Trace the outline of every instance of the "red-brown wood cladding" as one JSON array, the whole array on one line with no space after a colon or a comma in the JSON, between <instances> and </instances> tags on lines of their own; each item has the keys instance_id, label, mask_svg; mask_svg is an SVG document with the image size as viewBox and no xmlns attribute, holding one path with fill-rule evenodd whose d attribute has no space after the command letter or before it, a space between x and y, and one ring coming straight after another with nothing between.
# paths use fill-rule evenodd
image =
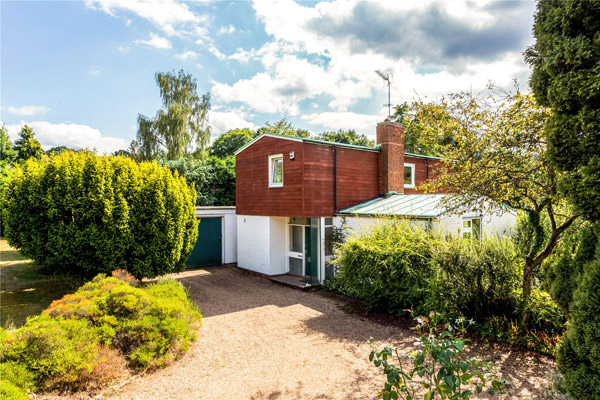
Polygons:
<instances>
[{"instance_id":1,"label":"red-brown wood cladding","mask_svg":"<svg viewBox=\"0 0 600 400\"><path fill-rule=\"evenodd\" d=\"M336 211L379 196L379 153L348 148L338 146L335 152L333 146L265 136L244 150L236 156L236 213L240 215L282 216L297 217L325 217L334 215ZM268 155L283 154L283 188L268 188ZM427 176L427 160L406 156L405 162L414 163L416 171L416 186L422 184ZM334 194L334 153L337 153L337 200ZM429 160L429 177L435 177L438 160ZM423 190L405 189L405 193L423 193ZM290 151L294 151L294 160L290 160Z\"/></svg>"},{"instance_id":2,"label":"red-brown wood cladding","mask_svg":"<svg viewBox=\"0 0 600 400\"><path fill-rule=\"evenodd\" d=\"M411 189L409 188L405 188L404 191L405 194L419 194L424 193L424 190L420 189L419 190L419 186L425 183L429 179L435 179L438 173L441 162L440 160L430 159L414 158L416 157L405 156L404 162L409 163L415 164L415 188Z\"/></svg>"}]
</instances>

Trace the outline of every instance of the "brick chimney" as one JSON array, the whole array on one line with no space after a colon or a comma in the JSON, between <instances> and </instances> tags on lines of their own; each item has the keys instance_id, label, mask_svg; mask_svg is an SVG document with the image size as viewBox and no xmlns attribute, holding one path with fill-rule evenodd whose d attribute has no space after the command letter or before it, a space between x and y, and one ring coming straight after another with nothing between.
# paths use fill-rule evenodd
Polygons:
<instances>
[{"instance_id":1,"label":"brick chimney","mask_svg":"<svg viewBox=\"0 0 600 400\"><path fill-rule=\"evenodd\" d=\"M377 124L376 135L376 143L381 146L379 158L379 188L380 194L387 195L391 193L404 193L404 127L401 123L392 122L386 119L385 121Z\"/></svg>"}]
</instances>

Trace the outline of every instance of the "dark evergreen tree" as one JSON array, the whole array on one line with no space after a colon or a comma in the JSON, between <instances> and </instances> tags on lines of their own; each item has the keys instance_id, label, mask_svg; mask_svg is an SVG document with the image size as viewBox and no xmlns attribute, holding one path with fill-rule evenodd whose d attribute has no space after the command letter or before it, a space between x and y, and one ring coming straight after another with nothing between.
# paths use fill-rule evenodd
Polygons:
<instances>
[{"instance_id":1,"label":"dark evergreen tree","mask_svg":"<svg viewBox=\"0 0 600 400\"><path fill-rule=\"evenodd\" d=\"M571 172L563 179L561 187L578 211L589 220L600 221L600 0L583 1L567 0L560 1L542 0L538 2L534 28L535 45L526 50L525 56L527 61L533 68L530 84L540 104L550 107L554 112L547 125L547 134L551 161L560 169Z\"/></svg>"},{"instance_id":2,"label":"dark evergreen tree","mask_svg":"<svg viewBox=\"0 0 600 400\"><path fill-rule=\"evenodd\" d=\"M17 160L26 160L30 158L38 158L42 156L44 152L39 141L35 137L34 133L31 128L26 124L21 130L19 134L19 139L15 141L14 149L17 155Z\"/></svg>"}]
</instances>

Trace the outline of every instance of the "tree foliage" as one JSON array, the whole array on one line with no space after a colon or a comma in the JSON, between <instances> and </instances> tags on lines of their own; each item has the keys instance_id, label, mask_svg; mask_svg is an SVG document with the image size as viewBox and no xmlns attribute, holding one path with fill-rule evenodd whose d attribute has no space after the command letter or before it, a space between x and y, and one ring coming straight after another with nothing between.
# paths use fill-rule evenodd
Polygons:
<instances>
[{"instance_id":1,"label":"tree foliage","mask_svg":"<svg viewBox=\"0 0 600 400\"><path fill-rule=\"evenodd\" d=\"M321 140L333 142L353 145L370 147L374 147L375 145L374 141L369 139L366 135L362 134L357 134L355 130L352 129L348 130L343 130L341 129L336 132L323 132L316 137L316 139Z\"/></svg>"},{"instance_id":2,"label":"tree foliage","mask_svg":"<svg viewBox=\"0 0 600 400\"><path fill-rule=\"evenodd\" d=\"M15 161L17 155L13 145L8 135L8 133L4 124L0 125L0 162L11 164Z\"/></svg>"},{"instance_id":3,"label":"tree foliage","mask_svg":"<svg viewBox=\"0 0 600 400\"><path fill-rule=\"evenodd\" d=\"M410 105L406 102L395 107L395 111L392 117L394 121L402 123L405 128L405 133L404 148L406 152L424 155L440 157L445 156L456 141L454 132L450 130L440 128L451 121L452 116L446 108L436 103L429 103L421 101L413 101Z\"/></svg>"},{"instance_id":4,"label":"tree foliage","mask_svg":"<svg viewBox=\"0 0 600 400\"><path fill-rule=\"evenodd\" d=\"M525 305L532 288L533 271L551 254L564 232L578 217L557 193L557 183L562 174L549 161L544 131L550 112L536 104L532 95L501 93L493 89L487 98L477 97L465 92L454 94L442 99L438 106L443 108L448 117L442 120L423 120L432 130L442 136L448 131L454 132L456 144L449 149L438 179L428 184L426 189L436 191L445 190L453 195L446 198L446 206L454 210L473 208L493 212L499 206L509 207L524 212L530 225L529 242L534 244L524 256L525 264L523 274L523 298ZM545 215L550 220L550 231L547 236L541 224Z\"/></svg>"},{"instance_id":5,"label":"tree foliage","mask_svg":"<svg viewBox=\"0 0 600 400\"><path fill-rule=\"evenodd\" d=\"M236 151L250 141L256 136L257 133L247 128L242 129L236 129L230 130L220 135L213 143L209 151L210 155L222 158L233 156Z\"/></svg>"},{"instance_id":6,"label":"tree foliage","mask_svg":"<svg viewBox=\"0 0 600 400\"><path fill-rule=\"evenodd\" d=\"M197 160L190 156L175 160L171 160L161 161L161 163L177 173L186 180L189 185L194 185L197 191L196 206L230 206L235 205L235 158L231 156L223 159L213 156L209 157L204 160Z\"/></svg>"},{"instance_id":7,"label":"tree foliage","mask_svg":"<svg viewBox=\"0 0 600 400\"><path fill-rule=\"evenodd\" d=\"M266 122L264 127L259 128L257 131L257 135L265 133L269 133L306 138L310 137L310 132L306 130L302 129L297 129L289 122L284 118L279 121L275 123Z\"/></svg>"},{"instance_id":8,"label":"tree foliage","mask_svg":"<svg viewBox=\"0 0 600 400\"><path fill-rule=\"evenodd\" d=\"M199 97L197 93L197 84L195 78L181 70L177 72L157 73L154 78L160 90L163 106L152 119L141 114L138 117L138 128L136 141L132 142L132 153L142 160L153 160L160 154L160 150L165 148L167 158L172 160L180 158L191 150L193 144L196 152L203 152L210 139L210 126L208 122L208 111L210 107L210 92Z\"/></svg>"},{"instance_id":9,"label":"tree foliage","mask_svg":"<svg viewBox=\"0 0 600 400\"><path fill-rule=\"evenodd\" d=\"M35 139L35 135L32 129L26 124L21 130L19 134L19 139L16 140L14 146L14 150L16 153L16 161L24 161L30 158L39 158L44 154L44 150L42 149L41 145L37 139Z\"/></svg>"},{"instance_id":10,"label":"tree foliage","mask_svg":"<svg viewBox=\"0 0 600 400\"><path fill-rule=\"evenodd\" d=\"M548 122L547 129L549 158L560 170L573 172L564 176L562 188L578 211L586 218L592 220L600 221L600 17L600 1L579 1L567 0L561 1L543 0L538 2L533 32L536 40L536 44L526 50L526 59L533 68L530 84L540 104L551 108L553 113Z\"/></svg>"},{"instance_id":11,"label":"tree foliage","mask_svg":"<svg viewBox=\"0 0 600 400\"><path fill-rule=\"evenodd\" d=\"M196 241L197 235L197 223L194 206L195 191L188 186L184 179L155 163L137 163L128 158L107 156L99 157L88 152L74 153L68 151L39 161L32 158L17 168L4 189L2 199L2 217L8 242L27 256L54 272L88 276L124 268L138 278L151 277L181 270Z\"/></svg>"}]
</instances>

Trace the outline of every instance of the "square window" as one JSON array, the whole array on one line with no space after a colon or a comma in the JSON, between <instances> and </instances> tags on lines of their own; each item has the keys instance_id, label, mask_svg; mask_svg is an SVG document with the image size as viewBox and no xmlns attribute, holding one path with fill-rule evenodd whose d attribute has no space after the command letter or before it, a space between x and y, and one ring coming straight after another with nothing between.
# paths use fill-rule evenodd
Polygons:
<instances>
[{"instance_id":1,"label":"square window","mask_svg":"<svg viewBox=\"0 0 600 400\"><path fill-rule=\"evenodd\" d=\"M283 187L283 154L278 154L269 156L269 187Z\"/></svg>"},{"instance_id":2,"label":"square window","mask_svg":"<svg viewBox=\"0 0 600 400\"><path fill-rule=\"evenodd\" d=\"M471 220L464 220L463 223L463 228L471 228Z\"/></svg>"}]
</instances>

